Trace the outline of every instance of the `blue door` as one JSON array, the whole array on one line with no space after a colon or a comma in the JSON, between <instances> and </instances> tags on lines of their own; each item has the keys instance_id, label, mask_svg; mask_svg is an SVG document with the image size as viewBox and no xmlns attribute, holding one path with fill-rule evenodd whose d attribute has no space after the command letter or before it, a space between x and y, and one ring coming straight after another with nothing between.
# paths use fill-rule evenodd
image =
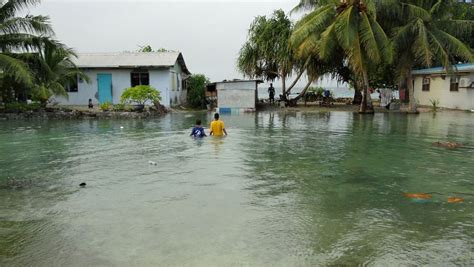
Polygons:
<instances>
[{"instance_id":1,"label":"blue door","mask_svg":"<svg viewBox=\"0 0 474 267\"><path fill-rule=\"evenodd\" d=\"M112 75L110 74L97 74L98 88L99 103L104 103L108 102L112 103Z\"/></svg>"}]
</instances>

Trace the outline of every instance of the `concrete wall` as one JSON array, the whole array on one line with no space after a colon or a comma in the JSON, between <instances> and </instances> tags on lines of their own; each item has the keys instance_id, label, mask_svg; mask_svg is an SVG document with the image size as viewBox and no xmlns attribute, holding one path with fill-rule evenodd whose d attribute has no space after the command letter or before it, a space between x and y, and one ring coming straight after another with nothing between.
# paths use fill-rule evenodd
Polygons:
<instances>
[{"instance_id":1,"label":"concrete wall","mask_svg":"<svg viewBox=\"0 0 474 267\"><path fill-rule=\"evenodd\" d=\"M227 108L250 109L256 109L256 91L256 81L243 81L241 82L228 82L216 83L217 94L218 102L218 108Z\"/></svg>"},{"instance_id":2,"label":"concrete wall","mask_svg":"<svg viewBox=\"0 0 474 267\"><path fill-rule=\"evenodd\" d=\"M112 74L112 92L113 104L116 104L120 102L120 96L125 89L131 86L130 73L134 70L130 69L89 69L84 71L86 75L88 75L91 81L87 83L84 81L78 83L78 92L68 92L69 99L63 97L57 96L54 97L56 102L63 105L88 105L88 98L92 99L94 105L98 105L98 93L97 74L102 73L108 73ZM171 74L170 70L165 69L161 70L149 70L150 85L160 91L162 99L161 103L167 107L169 107L171 103L172 93L170 92L171 84Z\"/></svg>"},{"instance_id":3,"label":"concrete wall","mask_svg":"<svg viewBox=\"0 0 474 267\"><path fill-rule=\"evenodd\" d=\"M466 110L474 109L474 88L462 88L460 85L458 91L450 91L450 76L445 76L444 80L440 75L424 76L415 76L414 83L414 95L419 104L422 105L431 106L430 99L439 100L439 107ZM422 91L422 84L425 77L430 79L430 91ZM465 74L460 76L460 78L470 77L472 82L474 79L474 73L472 74Z\"/></svg>"}]
</instances>

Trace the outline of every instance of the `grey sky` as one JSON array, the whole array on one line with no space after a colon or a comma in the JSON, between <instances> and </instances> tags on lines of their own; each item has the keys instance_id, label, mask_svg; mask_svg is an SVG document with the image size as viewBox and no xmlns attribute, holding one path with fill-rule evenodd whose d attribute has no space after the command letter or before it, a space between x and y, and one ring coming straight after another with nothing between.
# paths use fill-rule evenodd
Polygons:
<instances>
[{"instance_id":1,"label":"grey sky","mask_svg":"<svg viewBox=\"0 0 474 267\"><path fill-rule=\"evenodd\" d=\"M299 0L259 1L159 1L120 1L100 0L94 1L45 0L38 6L31 9L30 13L50 16L57 38L78 52L101 52L132 51L137 50L140 45L150 44L155 49L162 47L182 51L188 67L192 73L203 73L213 81L243 77L235 68L235 60L239 50L246 38L248 28L255 16L271 14L275 9L281 8L287 12L297 4Z\"/></svg>"}]
</instances>

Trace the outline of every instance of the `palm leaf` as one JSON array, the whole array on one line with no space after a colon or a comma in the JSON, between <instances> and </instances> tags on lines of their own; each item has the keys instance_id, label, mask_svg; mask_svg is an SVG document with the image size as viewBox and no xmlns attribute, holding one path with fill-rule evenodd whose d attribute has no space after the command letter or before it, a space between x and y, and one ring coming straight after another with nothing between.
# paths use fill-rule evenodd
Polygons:
<instances>
[{"instance_id":1,"label":"palm leaf","mask_svg":"<svg viewBox=\"0 0 474 267\"><path fill-rule=\"evenodd\" d=\"M22 61L4 53L0 53L0 69L3 73L3 75L12 77L15 81L23 83L29 86L32 82L32 77L27 65Z\"/></svg>"}]
</instances>

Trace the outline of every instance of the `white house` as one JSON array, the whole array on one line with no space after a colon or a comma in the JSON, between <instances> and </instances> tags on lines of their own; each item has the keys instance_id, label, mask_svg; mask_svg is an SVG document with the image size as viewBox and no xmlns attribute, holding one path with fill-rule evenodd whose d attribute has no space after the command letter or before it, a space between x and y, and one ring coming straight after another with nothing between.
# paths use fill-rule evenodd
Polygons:
<instances>
[{"instance_id":1,"label":"white house","mask_svg":"<svg viewBox=\"0 0 474 267\"><path fill-rule=\"evenodd\" d=\"M217 94L217 102L218 112L224 113L227 112L254 111L256 110L258 84L264 82L260 80L232 80L230 81L226 81L218 82L214 83Z\"/></svg>"},{"instance_id":2,"label":"white house","mask_svg":"<svg viewBox=\"0 0 474 267\"><path fill-rule=\"evenodd\" d=\"M90 83L80 79L74 84L67 86L68 98L55 96L55 100L63 105L87 105L90 98L94 104L108 102L115 104L120 103L120 97L124 89L138 85L149 85L159 90L162 98L161 103L167 107L183 103L186 98L186 92L183 80L185 80L190 74L185 64L183 56L180 52L123 52L119 53L101 53L79 54L77 58L74 62L90 79Z\"/></svg>"},{"instance_id":3,"label":"white house","mask_svg":"<svg viewBox=\"0 0 474 267\"><path fill-rule=\"evenodd\" d=\"M439 107L466 110L474 110L474 64L459 64L454 66L452 72L447 72L443 67L415 70L411 71L414 77L414 96L420 105L431 105L431 101L439 101Z\"/></svg>"}]
</instances>

